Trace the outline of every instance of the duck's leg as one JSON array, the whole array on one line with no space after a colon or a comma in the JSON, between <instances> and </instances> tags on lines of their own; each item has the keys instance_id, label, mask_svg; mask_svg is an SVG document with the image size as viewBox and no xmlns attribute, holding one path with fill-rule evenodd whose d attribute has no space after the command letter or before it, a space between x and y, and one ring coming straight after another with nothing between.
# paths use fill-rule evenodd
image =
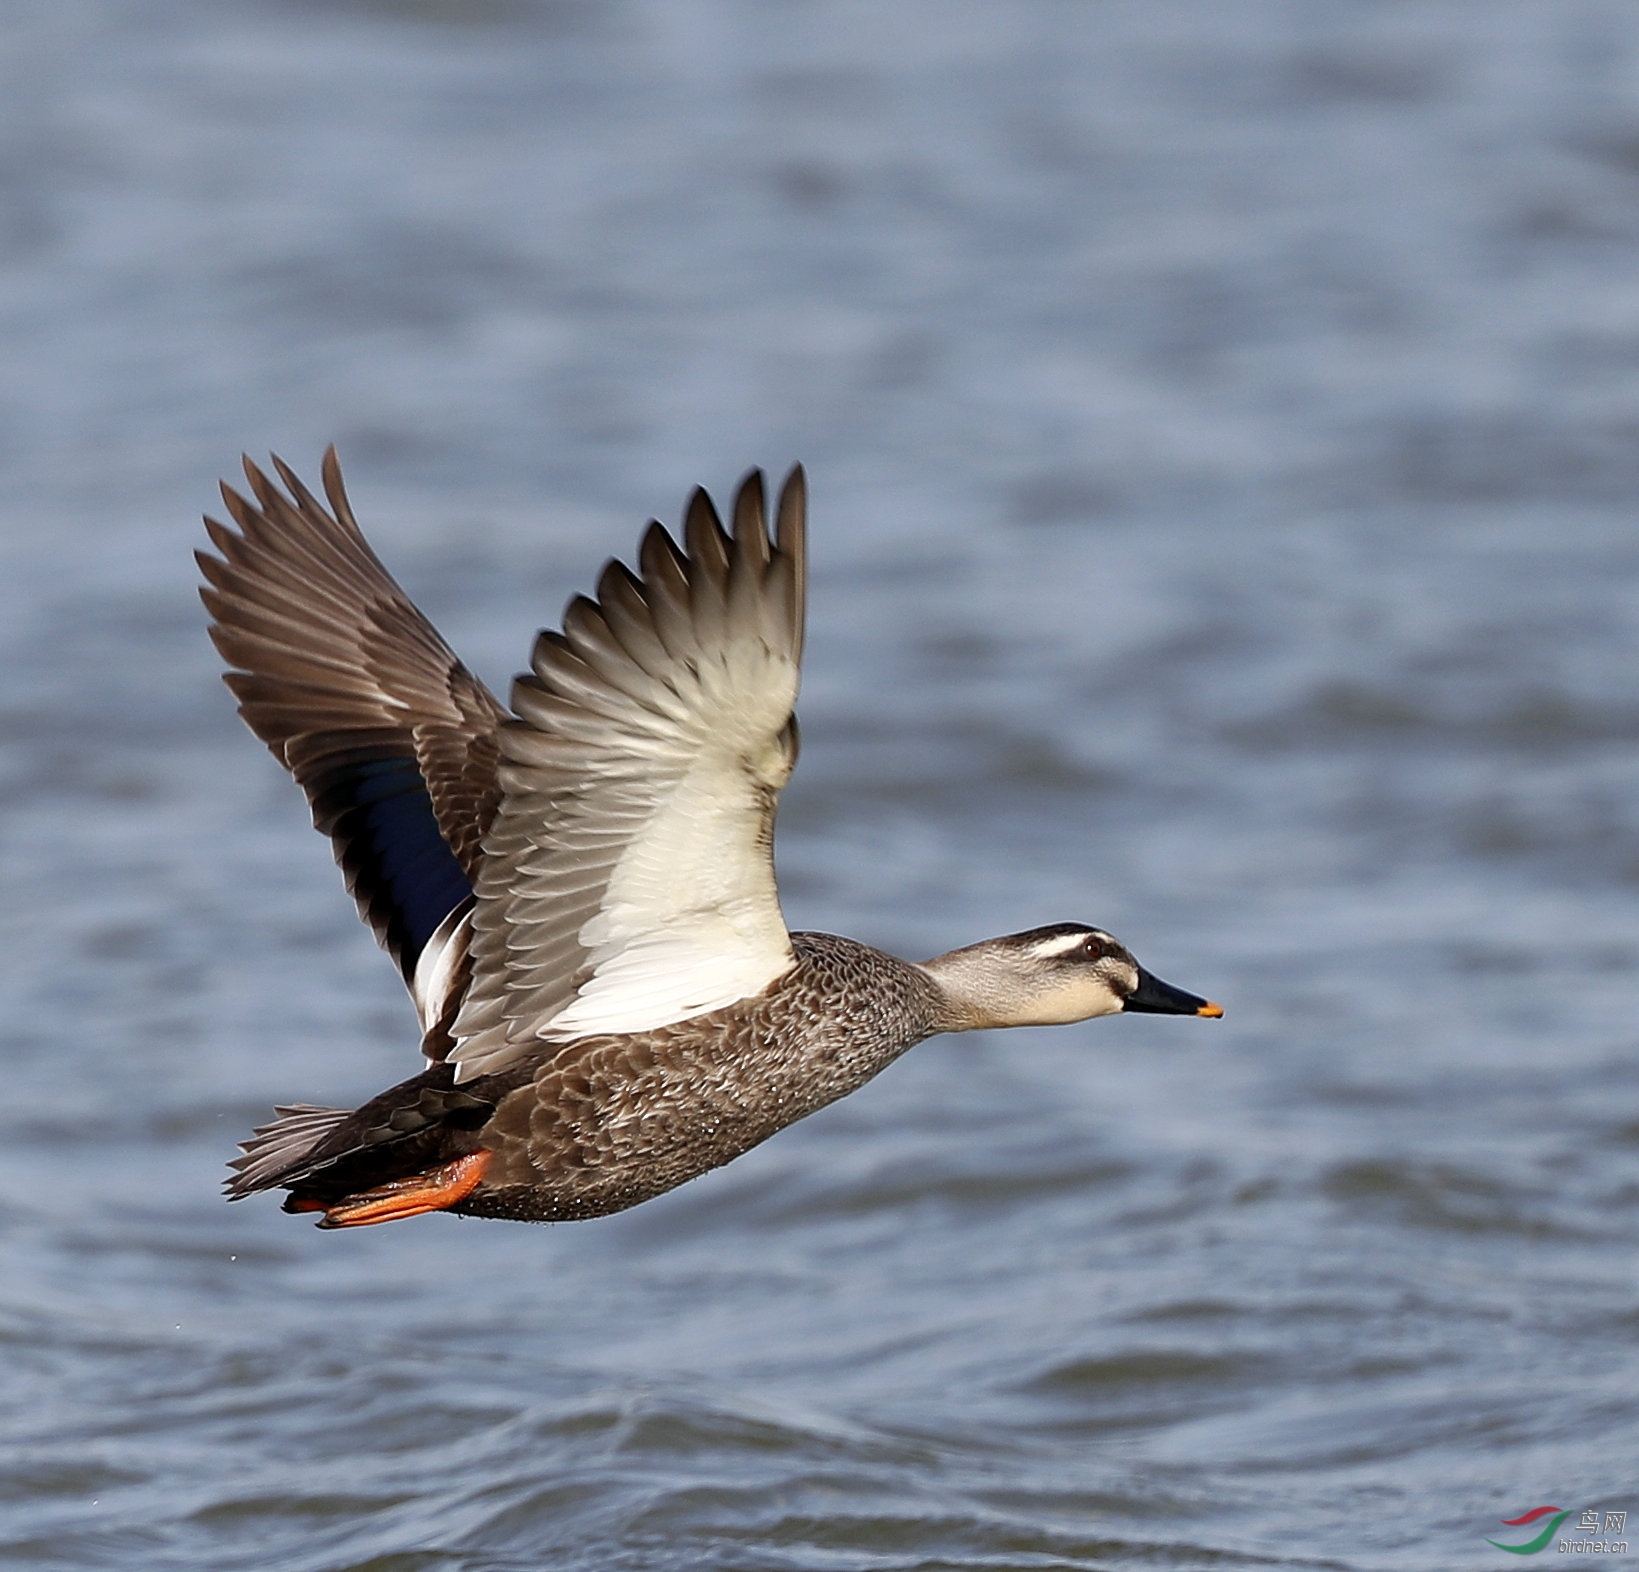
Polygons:
<instances>
[{"instance_id":1,"label":"duck's leg","mask_svg":"<svg viewBox=\"0 0 1639 1572\"><path fill-rule=\"evenodd\" d=\"M363 1191L331 1204L305 1200L296 1202L289 1210L324 1210L325 1216L317 1226L326 1229L361 1226L394 1221L452 1206L470 1194L481 1181L494 1154L486 1150L480 1150L434 1168Z\"/></svg>"}]
</instances>

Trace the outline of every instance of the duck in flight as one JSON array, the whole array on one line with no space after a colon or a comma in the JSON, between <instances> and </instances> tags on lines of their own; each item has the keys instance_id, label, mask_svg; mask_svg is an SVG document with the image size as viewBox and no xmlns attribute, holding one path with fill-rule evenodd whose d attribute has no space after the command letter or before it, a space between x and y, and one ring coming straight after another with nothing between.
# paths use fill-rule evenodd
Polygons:
<instances>
[{"instance_id":1,"label":"duck in flight","mask_svg":"<svg viewBox=\"0 0 1639 1572\"><path fill-rule=\"evenodd\" d=\"M541 632L507 711L461 663L387 572L357 529L333 448L322 460L323 504L276 458L282 489L247 460L250 497L221 488L236 530L206 518L214 553L198 553L212 635L243 718L303 787L361 913L398 965L418 1011L427 1069L354 1109L292 1104L244 1143L225 1188L230 1199L283 1188L286 1212L319 1212L324 1229L383 1223L434 1210L537 1222L585 1218L629 1208L727 1162L796 1120L855 1090L912 1045L943 1031L1067 1023L1125 1011L1219 1017L1220 1007L1154 978L1106 931L1065 922L978 943L915 965L845 937L786 931L775 886L771 841L777 798L798 756L795 712L805 606L805 480L793 469L769 520L761 474L746 477L726 528L703 490L690 499L679 541L652 522L633 569L609 562L592 597L571 600L560 632Z\"/></svg>"}]
</instances>

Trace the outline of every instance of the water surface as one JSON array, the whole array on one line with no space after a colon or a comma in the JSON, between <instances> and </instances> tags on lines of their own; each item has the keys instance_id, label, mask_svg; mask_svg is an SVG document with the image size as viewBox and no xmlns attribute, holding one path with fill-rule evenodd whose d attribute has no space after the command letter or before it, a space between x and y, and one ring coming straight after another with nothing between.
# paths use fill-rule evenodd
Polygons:
<instances>
[{"instance_id":1,"label":"water surface","mask_svg":"<svg viewBox=\"0 0 1639 1572\"><path fill-rule=\"evenodd\" d=\"M1639 1510L1639 660L1639 18L1627 5L855 3L16 0L0 27L0 875L1 879L0 1333L6 1355L0 1558L17 1566L364 1572L665 1569L1456 1568L1497 1566L1500 1520L1539 1506ZM811 466L815 566L802 764L782 811L780 863L789 919L917 954L1072 917L1110 926L1161 976L1225 1002L1223 1023L1141 1019L939 1041L729 1168L619 1218L547 1229L436 1218L338 1236L215 1193L224 1159L274 1100L360 1100L414 1068L412 1017L282 774L233 718L192 592L198 514L241 448L279 451L310 473L334 438L379 551L477 670L503 691L534 630L699 480L724 491L747 464Z\"/></svg>"}]
</instances>

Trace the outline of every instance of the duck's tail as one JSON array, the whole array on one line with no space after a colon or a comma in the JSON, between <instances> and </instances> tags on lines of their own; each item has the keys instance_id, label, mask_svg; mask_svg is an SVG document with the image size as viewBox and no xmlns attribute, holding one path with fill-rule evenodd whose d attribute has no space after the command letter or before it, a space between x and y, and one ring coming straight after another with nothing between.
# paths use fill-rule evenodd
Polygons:
<instances>
[{"instance_id":1,"label":"duck's tail","mask_svg":"<svg viewBox=\"0 0 1639 1572\"><path fill-rule=\"evenodd\" d=\"M336 1128L353 1114L353 1110L304 1104L275 1107L276 1120L255 1130L251 1139L241 1144L241 1155L227 1165L234 1171L223 1184L227 1199L231 1201L302 1178L315 1151Z\"/></svg>"}]
</instances>

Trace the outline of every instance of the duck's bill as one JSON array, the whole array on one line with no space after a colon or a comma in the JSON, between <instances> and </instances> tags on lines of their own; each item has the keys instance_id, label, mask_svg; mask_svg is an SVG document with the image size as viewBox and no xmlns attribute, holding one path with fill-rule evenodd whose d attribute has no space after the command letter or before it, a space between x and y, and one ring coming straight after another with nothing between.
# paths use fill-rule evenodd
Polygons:
<instances>
[{"instance_id":1,"label":"duck's bill","mask_svg":"<svg viewBox=\"0 0 1639 1572\"><path fill-rule=\"evenodd\" d=\"M1161 980L1140 967L1138 971L1138 987L1125 998L1124 1012L1190 1015L1213 1018L1222 1017L1222 1007L1208 1000L1181 990Z\"/></svg>"}]
</instances>

